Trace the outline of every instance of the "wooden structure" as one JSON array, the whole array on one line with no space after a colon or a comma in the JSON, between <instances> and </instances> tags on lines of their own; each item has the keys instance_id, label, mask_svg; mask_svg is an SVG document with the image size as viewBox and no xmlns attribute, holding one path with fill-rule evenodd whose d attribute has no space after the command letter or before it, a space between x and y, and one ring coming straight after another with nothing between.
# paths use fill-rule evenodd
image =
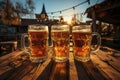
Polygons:
<instances>
[{"instance_id":1,"label":"wooden structure","mask_svg":"<svg viewBox=\"0 0 120 80\"><path fill-rule=\"evenodd\" d=\"M2 56L12 52L16 50L17 50L17 41L3 41L5 42L0 42L0 56Z\"/></svg>"},{"instance_id":2,"label":"wooden structure","mask_svg":"<svg viewBox=\"0 0 120 80\"><path fill-rule=\"evenodd\" d=\"M120 50L120 45L119 47L120 43L120 1L118 0L104 0L104 1L100 3L95 5L88 8L85 13L87 13L87 17L90 18L92 18L92 30L96 32L99 32L101 34L102 38L102 42L104 42L103 45L105 44L105 45L110 47L113 48ZM104 27L106 27L108 28L104 31L102 31L102 29L104 26L102 26L102 22L104 23L106 23L110 24ZM112 38L110 40L106 39L108 38ZM96 22L98 21L99 23ZM111 28L112 26L112 30ZM103 39L104 37L104 41Z\"/></svg>"},{"instance_id":3,"label":"wooden structure","mask_svg":"<svg viewBox=\"0 0 120 80\"><path fill-rule=\"evenodd\" d=\"M120 52L109 48L103 47L100 48L102 49L92 55L91 53L91 60L87 62L81 62L74 60L73 53L73 49L74 48L70 47L69 60L66 62L62 62L58 63L53 61L52 58L53 48L51 47L49 47L48 53L48 57L46 61L42 63L32 63L29 59L29 54L24 51L18 50L14 52L4 56L0 57L0 80L120 80L120 63L119 65L120 57ZM72 45L71 43L70 45Z\"/></svg>"},{"instance_id":4,"label":"wooden structure","mask_svg":"<svg viewBox=\"0 0 120 80\"><path fill-rule=\"evenodd\" d=\"M97 28L99 28L98 32L100 32L101 28L101 22L108 23L109 24L113 24L114 26L119 25L120 25L120 14L119 16L120 12L120 1L118 0L105 0L101 3L100 3L88 8L85 13L87 13L87 17L90 18L92 18L93 23L92 21L93 25L92 28L93 26L93 31L97 31ZM97 26L96 23L97 19L99 21L99 25L98 23L99 26Z\"/></svg>"},{"instance_id":5,"label":"wooden structure","mask_svg":"<svg viewBox=\"0 0 120 80\"><path fill-rule=\"evenodd\" d=\"M86 10L86 13L88 13L87 17L94 19L94 17L95 15L95 19L100 21L112 24L119 25L120 25L120 1L118 0L105 0L105 1L99 4L97 4L91 7ZM93 15L94 13L94 16Z\"/></svg>"}]
</instances>

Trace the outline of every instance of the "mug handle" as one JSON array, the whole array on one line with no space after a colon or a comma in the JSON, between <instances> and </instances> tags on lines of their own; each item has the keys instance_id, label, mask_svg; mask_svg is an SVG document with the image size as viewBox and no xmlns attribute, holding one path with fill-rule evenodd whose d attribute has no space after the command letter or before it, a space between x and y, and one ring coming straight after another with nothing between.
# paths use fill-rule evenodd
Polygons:
<instances>
[{"instance_id":1,"label":"mug handle","mask_svg":"<svg viewBox=\"0 0 120 80\"><path fill-rule=\"evenodd\" d=\"M91 45L91 52L94 53L98 51L100 47L101 43L101 38L100 34L96 32L92 32L92 36Z\"/></svg>"},{"instance_id":2,"label":"mug handle","mask_svg":"<svg viewBox=\"0 0 120 80\"><path fill-rule=\"evenodd\" d=\"M29 38L28 36L29 35L25 33L21 35L21 49L24 50L26 51L24 52L29 52L29 47L30 43L29 42L30 42L29 39L28 39L27 43L28 42L27 47L26 45L26 39L24 38Z\"/></svg>"}]
</instances>

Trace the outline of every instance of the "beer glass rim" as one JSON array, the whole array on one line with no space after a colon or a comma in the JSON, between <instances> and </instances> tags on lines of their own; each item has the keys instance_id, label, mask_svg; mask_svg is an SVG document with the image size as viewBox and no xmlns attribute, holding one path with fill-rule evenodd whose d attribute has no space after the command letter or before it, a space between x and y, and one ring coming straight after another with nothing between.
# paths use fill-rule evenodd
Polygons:
<instances>
[{"instance_id":1,"label":"beer glass rim","mask_svg":"<svg viewBox=\"0 0 120 80\"><path fill-rule=\"evenodd\" d=\"M40 27L38 26L43 27L47 27L47 25L39 24L32 24L28 26L31 27L29 26L33 27L31 26L35 26Z\"/></svg>"},{"instance_id":2,"label":"beer glass rim","mask_svg":"<svg viewBox=\"0 0 120 80\"><path fill-rule=\"evenodd\" d=\"M28 26L28 30L48 30L48 26L46 25L37 24L33 24Z\"/></svg>"},{"instance_id":3,"label":"beer glass rim","mask_svg":"<svg viewBox=\"0 0 120 80\"><path fill-rule=\"evenodd\" d=\"M52 32L53 30L57 30L68 31L69 29L69 25L61 24L55 24L57 25L52 25L51 28Z\"/></svg>"},{"instance_id":4,"label":"beer glass rim","mask_svg":"<svg viewBox=\"0 0 120 80\"><path fill-rule=\"evenodd\" d=\"M73 26L73 28L76 27L80 27L87 28L91 28L91 25L85 24L80 24L82 25L77 25Z\"/></svg>"},{"instance_id":5,"label":"beer glass rim","mask_svg":"<svg viewBox=\"0 0 120 80\"><path fill-rule=\"evenodd\" d=\"M91 32L91 26L89 25L84 24L86 25L81 24L83 25L77 25L72 27L72 32Z\"/></svg>"},{"instance_id":6,"label":"beer glass rim","mask_svg":"<svg viewBox=\"0 0 120 80\"><path fill-rule=\"evenodd\" d=\"M68 26L70 25L64 24L54 24L51 26Z\"/></svg>"}]
</instances>

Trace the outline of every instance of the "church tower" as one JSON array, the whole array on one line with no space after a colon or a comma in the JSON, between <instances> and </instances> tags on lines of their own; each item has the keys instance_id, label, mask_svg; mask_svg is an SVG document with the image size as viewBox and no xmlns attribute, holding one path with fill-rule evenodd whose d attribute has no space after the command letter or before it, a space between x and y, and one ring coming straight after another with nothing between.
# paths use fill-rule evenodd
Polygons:
<instances>
[{"instance_id":1,"label":"church tower","mask_svg":"<svg viewBox=\"0 0 120 80\"><path fill-rule=\"evenodd\" d=\"M41 22L47 21L48 20L48 16L45 9L45 5L43 4L42 10L40 14L36 14L37 21L38 20Z\"/></svg>"}]
</instances>

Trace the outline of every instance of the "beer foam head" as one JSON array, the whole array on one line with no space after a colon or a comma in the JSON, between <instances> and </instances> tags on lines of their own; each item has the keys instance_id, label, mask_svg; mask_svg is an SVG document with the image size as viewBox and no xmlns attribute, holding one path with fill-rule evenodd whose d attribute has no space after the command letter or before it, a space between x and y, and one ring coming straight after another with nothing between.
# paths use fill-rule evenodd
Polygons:
<instances>
[{"instance_id":1,"label":"beer foam head","mask_svg":"<svg viewBox=\"0 0 120 80\"><path fill-rule=\"evenodd\" d=\"M84 32L91 33L91 29L90 25L81 25L77 26L73 26L72 28L72 32Z\"/></svg>"},{"instance_id":2,"label":"beer foam head","mask_svg":"<svg viewBox=\"0 0 120 80\"><path fill-rule=\"evenodd\" d=\"M65 31L69 31L69 26L67 25L53 25L51 29L53 33L54 32L60 32L63 31L61 32Z\"/></svg>"},{"instance_id":3,"label":"beer foam head","mask_svg":"<svg viewBox=\"0 0 120 80\"><path fill-rule=\"evenodd\" d=\"M28 30L29 31L48 31L48 26L46 25L34 24L33 25L29 25Z\"/></svg>"}]
</instances>

